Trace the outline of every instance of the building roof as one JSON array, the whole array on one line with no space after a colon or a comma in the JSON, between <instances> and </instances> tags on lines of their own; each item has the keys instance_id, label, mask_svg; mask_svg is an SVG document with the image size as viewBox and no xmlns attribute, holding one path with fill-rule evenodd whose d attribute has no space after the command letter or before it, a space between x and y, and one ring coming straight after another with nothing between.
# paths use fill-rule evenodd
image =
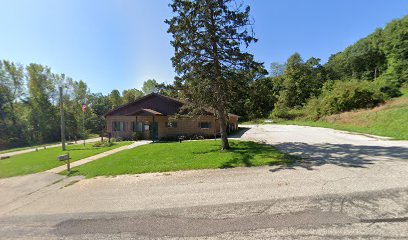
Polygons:
<instances>
[{"instance_id":1,"label":"building roof","mask_svg":"<svg viewBox=\"0 0 408 240\"><path fill-rule=\"evenodd\" d=\"M131 116L140 115L137 113L147 113L147 115L164 115L164 114L154 110L150 109L140 108L142 109L139 109L133 112L126 114L126 116Z\"/></svg>"},{"instance_id":2,"label":"building roof","mask_svg":"<svg viewBox=\"0 0 408 240\"><path fill-rule=\"evenodd\" d=\"M166 96L156 93L152 93L145 96L134 101L120 106L108 112L103 116L119 115L123 115L127 116L138 115L138 113L142 113L150 115L164 115L162 116L170 115L174 115L178 113L180 108L188 102L179 99ZM210 114L214 114L214 111L210 110L205 110ZM233 114L229 114L229 116L238 116Z\"/></svg>"},{"instance_id":3,"label":"building roof","mask_svg":"<svg viewBox=\"0 0 408 240\"><path fill-rule=\"evenodd\" d=\"M138 99L134 101L120 106L112 110L105 114L105 117L111 115L130 115L142 109L149 109L148 112L154 111L162 115L172 115L176 114L181 106L186 103L178 99L165 96L156 93L152 93Z\"/></svg>"}]
</instances>

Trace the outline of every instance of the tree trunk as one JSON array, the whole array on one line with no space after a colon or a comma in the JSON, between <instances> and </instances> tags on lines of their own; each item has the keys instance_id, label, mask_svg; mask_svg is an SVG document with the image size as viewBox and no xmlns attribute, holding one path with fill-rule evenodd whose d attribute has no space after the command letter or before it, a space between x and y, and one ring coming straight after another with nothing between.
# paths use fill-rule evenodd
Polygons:
<instances>
[{"instance_id":1,"label":"tree trunk","mask_svg":"<svg viewBox=\"0 0 408 240\"><path fill-rule=\"evenodd\" d=\"M230 149L230 148L227 135L227 117L224 110L218 112L220 122L220 126L221 142L221 150L226 150Z\"/></svg>"},{"instance_id":2,"label":"tree trunk","mask_svg":"<svg viewBox=\"0 0 408 240\"><path fill-rule=\"evenodd\" d=\"M212 52L214 68L215 77L216 81L215 92L214 91L215 96L218 100L217 112L219 117L220 122L221 146L221 151L230 149L227 134L227 117L225 113L225 105L223 93L221 85L222 85L222 77L221 66L219 61L217 41L216 26L214 17L214 13L213 8L209 7L211 23L209 29L212 48ZM207 1L207 5L211 5L211 1Z\"/></svg>"}]
</instances>

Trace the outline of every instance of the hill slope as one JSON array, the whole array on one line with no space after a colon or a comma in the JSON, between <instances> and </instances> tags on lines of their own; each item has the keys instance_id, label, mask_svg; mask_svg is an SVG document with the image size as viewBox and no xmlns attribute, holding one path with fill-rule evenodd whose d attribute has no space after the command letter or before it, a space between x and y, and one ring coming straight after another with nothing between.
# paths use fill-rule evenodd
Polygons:
<instances>
[{"instance_id":1,"label":"hill slope","mask_svg":"<svg viewBox=\"0 0 408 240\"><path fill-rule=\"evenodd\" d=\"M321 120L315 122L311 121L295 120L282 122L285 124L293 124L300 125L324 127L369 134L389 137L402 140L408 140L408 92L401 97L393 99L378 107L371 109L361 109L356 111L346 112L325 117Z\"/></svg>"}]
</instances>

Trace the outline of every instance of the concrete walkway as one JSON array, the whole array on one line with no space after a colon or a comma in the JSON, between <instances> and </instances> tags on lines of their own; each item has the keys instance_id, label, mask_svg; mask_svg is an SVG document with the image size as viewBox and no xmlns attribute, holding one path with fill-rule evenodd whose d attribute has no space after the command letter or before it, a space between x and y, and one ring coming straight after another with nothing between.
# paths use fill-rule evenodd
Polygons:
<instances>
[{"instance_id":1,"label":"concrete walkway","mask_svg":"<svg viewBox=\"0 0 408 240\"><path fill-rule=\"evenodd\" d=\"M151 141L143 140L145 141L138 141L126 146L124 146L108 151L80 160L71 163L71 168L75 167L94 161L99 159L113 154L121 151L134 148L139 146L144 145L151 143ZM58 167L45 171L51 173L59 173L66 170L66 165L63 165Z\"/></svg>"},{"instance_id":2,"label":"concrete walkway","mask_svg":"<svg viewBox=\"0 0 408 240\"><path fill-rule=\"evenodd\" d=\"M35 147L23 150L18 150L11 152L4 153L0 153L0 157L7 156L13 156L22 154L36 151L36 150L40 151L41 150L50 148L61 147L61 143L57 143L59 144L55 144L42 146ZM96 142L100 140L100 137L96 137L98 138L86 139L86 143ZM74 145L83 144L83 140L78 140L77 143L72 142L68 142L71 144L69 145Z\"/></svg>"}]
</instances>

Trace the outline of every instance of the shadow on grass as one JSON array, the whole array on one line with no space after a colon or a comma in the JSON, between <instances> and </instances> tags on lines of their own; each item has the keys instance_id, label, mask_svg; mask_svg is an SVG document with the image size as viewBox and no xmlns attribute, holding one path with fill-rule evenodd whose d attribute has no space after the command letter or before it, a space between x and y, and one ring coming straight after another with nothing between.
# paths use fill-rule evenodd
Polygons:
<instances>
[{"instance_id":1,"label":"shadow on grass","mask_svg":"<svg viewBox=\"0 0 408 240\"><path fill-rule=\"evenodd\" d=\"M349 144L313 144L301 143L284 143L273 145L278 149L285 152L302 156L302 160L294 162L294 164L287 166L282 166L278 168L269 170L272 172L288 169L297 169L294 167L303 168L309 170L314 170L316 167L328 164L344 167L359 168L365 168L368 166L380 161L395 161L408 160L408 148L395 146L386 147L380 146L360 146Z\"/></svg>"},{"instance_id":2,"label":"shadow on grass","mask_svg":"<svg viewBox=\"0 0 408 240\"><path fill-rule=\"evenodd\" d=\"M81 151L85 150L87 151L101 149L107 149L114 146L114 145L110 146L106 146L94 147L78 148L70 148L64 151Z\"/></svg>"},{"instance_id":3,"label":"shadow on grass","mask_svg":"<svg viewBox=\"0 0 408 240\"><path fill-rule=\"evenodd\" d=\"M274 147L270 145L262 144L251 142L238 142L236 143L231 143L231 150L228 150L234 153L235 157L229 161L226 162L221 165L220 168L232 168L240 166L250 167L254 165L253 161L256 159L269 159L271 161L256 165L267 165L271 166L278 165L285 165L291 164L300 158L283 153L279 152Z\"/></svg>"},{"instance_id":4,"label":"shadow on grass","mask_svg":"<svg viewBox=\"0 0 408 240\"><path fill-rule=\"evenodd\" d=\"M69 172L65 170L66 171L62 172L63 175L72 176L74 176L78 174L80 172L77 170L72 170Z\"/></svg>"}]
</instances>

